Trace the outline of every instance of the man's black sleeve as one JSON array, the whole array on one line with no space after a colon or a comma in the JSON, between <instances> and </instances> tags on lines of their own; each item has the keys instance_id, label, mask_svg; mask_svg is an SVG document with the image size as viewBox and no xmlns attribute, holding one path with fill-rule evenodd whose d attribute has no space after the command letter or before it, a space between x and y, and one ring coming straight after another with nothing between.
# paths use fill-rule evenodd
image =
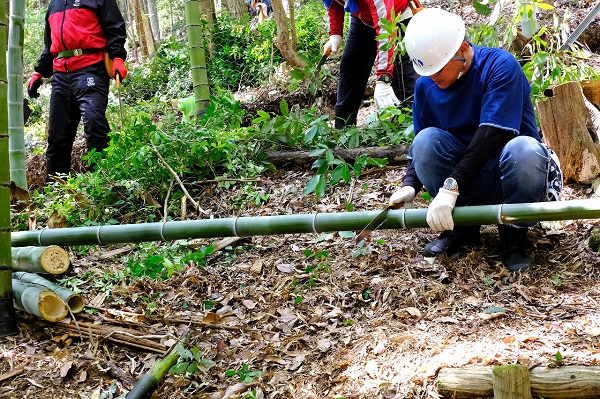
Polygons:
<instances>
[{"instance_id":1,"label":"man's black sleeve","mask_svg":"<svg viewBox=\"0 0 600 399\"><path fill-rule=\"evenodd\" d=\"M500 151L511 139L515 137L515 132L486 125L482 125L476 130L473 138L459 163L449 177L453 178L457 181L459 189L468 185L479 173L490 157Z\"/></svg>"},{"instance_id":2,"label":"man's black sleeve","mask_svg":"<svg viewBox=\"0 0 600 399\"><path fill-rule=\"evenodd\" d=\"M98 10L99 14L98 16L106 38L107 44L107 53L111 59L118 58L125 60L127 55L125 48L126 33L125 22L116 2L116 0L103 0Z\"/></svg>"},{"instance_id":3,"label":"man's black sleeve","mask_svg":"<svg viewBox=\"0 0 600 399\"><path fill-rule=\"evenodd\" d=\"M412 160L408 159L407 168L406 173L403 179L402 187L406 186L410 186L414 188L416 193L420 191L423 186L417 175L413 165Z\"/></svg>"}]
</instances>

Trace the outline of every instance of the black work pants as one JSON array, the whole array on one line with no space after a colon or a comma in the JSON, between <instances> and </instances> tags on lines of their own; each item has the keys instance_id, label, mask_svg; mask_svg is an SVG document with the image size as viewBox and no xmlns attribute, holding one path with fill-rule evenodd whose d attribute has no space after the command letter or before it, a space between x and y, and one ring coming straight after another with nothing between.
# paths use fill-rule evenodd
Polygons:
<instances>
[{"instance_id":1,"label":"black work pants","mask_svg":"<svg viewBox=\"0 0 600 399\"><path fill-rule=\"evenodd\" d=\"M105 114L107 106L110 79L102 62L71 72L54 72L52 80L52 90L50 100L48 146L46 151L47 173L46 182L49 177L58 173L66 174L70 172L72 149L80 120L83 119L83 127L88 151L94 149L99 152L108 146L110 128Z\"/></svg>"},{"instance_id":2,"label":"black work pants","mask_svg":"<svg viewBox=\"0 0 600 399\"><path fill-rule=\"evenodd\" d=\"M352 15L343 53L341 58L340 65L336 106L336 122L340 119L346 121L343 125L356 123L356 114L362 102L367 84L377 53L377 45L375 29L365 24L357 18ZM400 101L406 101L406 105L410 106L416 80L419 76L415 71L409 58L406 54L394 60L394 71L392 77L392 86L396 95ZM406 25L410 19L401 22ZM402 37L404 32L399 30Z\"/></svg>"}]
</instances>

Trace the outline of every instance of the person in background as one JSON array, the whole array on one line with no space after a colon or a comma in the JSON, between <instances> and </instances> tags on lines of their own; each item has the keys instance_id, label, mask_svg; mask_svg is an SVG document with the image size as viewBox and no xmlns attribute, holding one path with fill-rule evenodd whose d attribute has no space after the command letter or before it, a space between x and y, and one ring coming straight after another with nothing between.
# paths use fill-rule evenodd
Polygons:
<instances>
[{"instance_id":1,"label":"person in background","mask_svg":"<svg viewBox=\"0 0 600 399\"><path fill-rule=\"evenodd\" d=\"M413 14L407 0L323 0L327 9L329 26L329 39L324 46L324 53L330 48L332 56L338 55L343 48L339 70L337 99L335 107L335 127L339 129L356 123L358 110L361 105L371 71L375 62L377 82L375 86L374 99L375 105L379 108L401 104L400 99L409 102L413 94L415 81L418 77L408 57L404 55L394 62L394 48L384 49L387 39L377 40L378 35L385 32L381 27L381 20L386 19L391 21L392 9L396 15L401 14L401 23L407 26ZM343 47L343 28L345 12L351 12L351 20L345 44Z\"/></svg>"},{"instance_id":2,"label":"person in background","mask_svg":"<svg viewBox=\"0 0 600 399\"><path fill-rule=\"evenodd\" d=\"M121 80L126 78L128 71L124 63L127 54L124 47L126 38L125 22L115 0L51 0L46 13L45 22L44 41L45 47L34 69L35 71L27 83L29 98L39 97L38 90L44 79L52 77L52 86L49 115L48 145L46 152L47 171L46 182L53 176L70 173L72 149L80 119L83 119L83 126L88 151L94 150L100 152L108 146L110 129L106 116L110 78L118 74ZM105 52L109 58L105 65Z\"/></svg>"},{"instance_id":3,"label":"person in background","mask_svg":"<svg viewBox=\"0 0 600 399\"><path fill-rule=\"evenodd\" d=\"M480 226L454 227L452 212L455 206L542 202L560 199L562 187L562 174L557 156L541 142L530 94L531 87L518 62L512 54L502 49L476 46L465 40L465 24L458 15L439 9L430 8L419 12L412 20L406 31L404 44L416 70L421 76L416 83L413 111L415 137L409 151L409 162L401 188L390 197L390 205L411 204L416 194L424 185L433 198L428 208L427 223L432 229L442 232L437 239L425 246L424 256L456 253L461 246L478 245L480 237ZM524 224L502 224L498 226L504 265L512 272L527 270L533 263L527 251L527 232L532 223Z\"/></svg>"}]
</instances>

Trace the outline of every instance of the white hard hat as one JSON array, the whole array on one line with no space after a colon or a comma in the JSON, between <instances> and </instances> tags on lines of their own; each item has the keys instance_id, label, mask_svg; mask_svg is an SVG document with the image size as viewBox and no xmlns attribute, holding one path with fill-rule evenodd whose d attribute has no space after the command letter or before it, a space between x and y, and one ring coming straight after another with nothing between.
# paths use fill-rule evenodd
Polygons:
<instances>
[{"instance_id":1,"label":"white hard hat","mask_svg":"<svg viewBox=\"0 0 600 399\"><path fill-rule=\"evenodd\" d=\"M465 22L457 15L438 8L426 8L414 15L408 24L404 38L406 49L416 72L423 76L429 76L441 70L457 52L465 37Z\"/></svg>"}]
</instances>

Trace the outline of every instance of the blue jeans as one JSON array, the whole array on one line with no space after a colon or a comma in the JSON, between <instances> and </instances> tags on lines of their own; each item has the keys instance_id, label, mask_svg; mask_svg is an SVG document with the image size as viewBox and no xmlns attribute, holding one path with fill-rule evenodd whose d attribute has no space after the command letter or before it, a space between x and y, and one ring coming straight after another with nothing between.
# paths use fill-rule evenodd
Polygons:
<instances>
[{"instance_id":1,"label":"blue jeans","mask_svg":"<svg viewBox=\"0 0 600 399\"><path fill-rule=\"evenodd\" d=\"M456 206L485 205L508 203L528 203L545 201L546 195L549 158L549 154L544 144L529 136L517 136L508 142L500 152L489 159L480 172L466 187L459 187L460 193ZM450 175L468 147L449 132L436 128L425 128L417 134L409 151L417 175L432 197L436 196L445 179Z\"/></svg>"}]
</instances>

